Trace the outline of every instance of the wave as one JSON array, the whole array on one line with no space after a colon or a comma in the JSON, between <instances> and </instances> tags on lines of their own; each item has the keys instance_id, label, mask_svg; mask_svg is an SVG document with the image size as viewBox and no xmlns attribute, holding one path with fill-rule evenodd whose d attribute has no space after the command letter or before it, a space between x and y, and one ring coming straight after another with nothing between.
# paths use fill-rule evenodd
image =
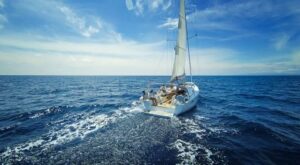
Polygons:
<instances>
[{"instance_id":1,"label":"wave","mask_svg":"<svg viewBox=\"0 0 300 165\"><path fill-rule=\"evenodd\" d=\"M68 106L62 106L60 107L52 107L45 110L39 111L37 111L29 113L30 114L29 118L34 119L34 118L38 118L44 116L52 115L66 110L72 107Z\"/></svg>"},{"instance_id":2,"label":"wave","mask_svg":"<svg viewBox=\"0 0 300 165\"><path fill-rule=\"evenodd\" d=\"M25 121L29 119L35 119L43 117L46 117L54 115L61 115L68 112L80 111L84 110L86 111L96 109L103 109L107 108L114 109L120 107L120 105L111 103L112 104L102 104L104 105L99 104L87 105L77 106L79 107L73 106L56 106L41 110L38 110L11 115L6 115L6 116L1 118L0 121L8 121L6 120L15 121Z\"/></svg>"},{"instance_id":3,"label":"wave","mask_svg":"<svg viewBox=\"0 0 300 165\"><path fill-rule=\"evenodd\" d=\"M274 117L270 118L265 118L267 119L275 121L281 123L283 118L285 118L290 121L298 121L300 120L300 116L296 113L289 111L284 110L286 109L280 109L277 107L272 108L263 106L255 106L233 105L227 105L226 108L229 109L233 109L237 111L243 111L249 113L249 115L254 116L254 117L259 115L270 116L270 115ZM245 113L244 115L246 115Z\"/></svg>"},{"instance_id":4,"label":"wave","mask_svg":"<svg viewBox=\"0 0 300 165\"><path fill-rule=\"evenodd\" d=\"M182 140L181 139L177 139L172 145L178 150L179 154L176 156L183 161L180 162L180 164L195 164L197 162L196 157L198 153L202 146L195 144L190 143ZM211 160L210 159L210 155L211 157L212 153L211 151L207 149L207 159Z\"/></svg>"},{"instance_id":5,"label":"wave","mask_svg":"<svg viewBox=\"0 0 300 165\"><path fill-rule=\"evenodd\" d=\"M249 99L262 100L266 100L274 102L279 102L289 104L299 105L300 103L300 99L292 98L285 98L287 99L282 98L274 97L274 94L273 96L265 95L249 94L242 93L238 94L235 94L235 96L239 96Z\"/></svg>"},{"instance_id":6,"label":"wave","mask_svg":"<svg viewBox=\"0 0 300 165\"><path fill-rule=\"evenodd\" d=\"M24 155L29 153L33 154L38 151L43 151L56 146L70 142L76 139L82 140L88 135L115 122L119 119L127 117L132 113L141 111L142 110L138 107L125 108L121 108L113 113L112 115L102 114L95 114L95 112L86 113L86 112L80 114L72 115L67 114L63 117L70 118L66 120L64 119L53 122L53 128L47 133L34 140L28 141L24 143L17 145L13 147L8 147L4 152L0 154L0 159L5 159L14 158L15 160L19 160L24 159ZM64 121L70 121L71 118L73 118L74 123L69 123Z\"/></svg>"},{"instance_id":7,"label":"wave","mask_svg":"<svg viewBox=\"0 0 300 165\"><path fill-rule=\"evenodd\" d=\"M29 95L35 95L39 96L42 95L57 94L65 93L73 90L68 89L52 88L41 88L43 89L37 88L35 88L29 91L28 92Z\"/></svg>"},{"instance_id":8,"label":"wave","mask_svg":"<svg viewBox=\"0 0 300 165\"><path fill-rule=\"evenodd\" d=\"M28 112L18 113L20 114L7 115L4 117L2 117L0 121L8 121L6 120L13 121L24 121L30 119L41 118L39 117L47 116L55 114L62 112L67 111L73 108L74 107L66 106L59 106L57 107L52 107L42 110L40 110Z\"/></svg>"},{"instance_id":9,"label":"wave","mask_svg":"<svg viewBox=\"0 0 300 165\"><path fill-rule=\"evenodd\" d=\"M207 118L199 116L194 117L196 118L188 119L189 118L182 119L178 118L174 119L179 125L180 129L183 133L176 141L171 144L171 147L176 149L178 152L177 157L182 161L178 164L198 164L199 162L203 162L203 164L214 164L218 162L212 158L215 156L222 157L221 152L214 150L206 143L206 139L210 136L215 136L218 134L229 133L227 132L231 131L224 128L210 126L205 124L204 120L207 120Z\"/></svg>"},{"instance_id":10,"label":"wave","mask_svg":"<svg viewBox=\"0 0 300 165\"><path fill-rule=\"evenodd\" d=\"M16 128L18 128L16 127L20 124L15 124L13 125L5 126L0 128L0 134L3 134L10 131L14 130Z\"/></svg>"}]
</instances>

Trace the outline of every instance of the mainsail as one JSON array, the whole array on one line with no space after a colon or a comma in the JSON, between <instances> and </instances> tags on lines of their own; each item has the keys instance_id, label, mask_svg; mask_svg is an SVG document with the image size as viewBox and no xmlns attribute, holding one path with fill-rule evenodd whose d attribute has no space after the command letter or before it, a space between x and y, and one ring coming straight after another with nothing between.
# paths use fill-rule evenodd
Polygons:
<instances>
[{"instance_id":1,"label":"mainsail","mask_svg":"<svg viewBox=\"0 0 300 165\"><path fill-rule=\"evenodd\" d=\"M184 78L185 74L185 69L186 45L186 32L186 24L185 5L185 0L180 0L180 8L178 26L178 30L177 43L175 49L175 59L173 67L172 77L171 78L171 82L175 80L182 79Z\"/></svg>"}]
</instances>

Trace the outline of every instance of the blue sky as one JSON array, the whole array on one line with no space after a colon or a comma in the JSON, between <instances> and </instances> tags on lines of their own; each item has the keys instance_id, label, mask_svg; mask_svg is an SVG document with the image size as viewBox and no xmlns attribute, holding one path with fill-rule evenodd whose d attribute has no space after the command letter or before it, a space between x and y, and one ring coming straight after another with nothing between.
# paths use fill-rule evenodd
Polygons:
<instances>
[{"instance_id":1,"label":"blue sky","mask_svg":"<svg viewBox=\"0 0 300 165\"><path fill-rule=\"evenodd\" d=\"M61 0L0 0L0 74L43 75L170 75L173 61L178 11L178 0L91 0L87 1ZM193 73L201 75L231 75L300 74L300 1L296 0L283 1L275 0L251 0L247 1L231 0L186 0L187 8L187 15L190 39Z\"/></svg>"}]
</instances>

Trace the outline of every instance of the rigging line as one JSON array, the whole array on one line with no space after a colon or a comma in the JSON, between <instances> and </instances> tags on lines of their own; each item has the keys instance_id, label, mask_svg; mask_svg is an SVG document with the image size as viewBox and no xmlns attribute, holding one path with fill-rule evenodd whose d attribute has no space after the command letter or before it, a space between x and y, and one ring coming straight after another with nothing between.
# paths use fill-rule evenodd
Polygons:
<instances>
[{"instance_id":1,"label":"rigging line","mask_svg":"<svg viewBox=\"0 0 300 165\"><path fill-rule=\"evenodd\" d=\"M168 59L170 61L170 65L168 66L171 68L169 68L172 75L173 70L174 61L175 59L173 58L175 58L174 54L174 50L173 52L175 45L177 44L173 44L175 43L170 41L169 44L170 42L169 46L170 50L173 50L168 52L170 53L169 54ZM171 31L171 37L176 38L176 33L175 31ZM175 40L174 40L175 42L177 41Z\"/></svg>"},{"instance_id":2,"label":"rigging line","mask_svg":"<svg viewBox=\"0 0 300 165\"><path fill-rule=\"evenodd\" d=\"M165 68L164 68L166 73L170 73L171 69L170 70L169 65L168 61L173 62L171 61L170 61L169 57L170 55L170 51L169 51L171 46L169 45L171 45L169 37L170 39L171 37L171 30L170 32L167 28L167 39L166 43L167 41L166 54L166 63Z\"/></svg>"},{"instance_id":3,"label":"rigging line","mask_svg":"<svg viewBox=\"0 0 300 165\"><path fill-rule=\"evenodd\" d=\"M190 81L193 82L192 76L191 63L190 52L189 45L189 41L187 35L188 37L188 29L186 15L186 9L185 11L185 18L186 32L186 38L187 44L188 54L189 62L190 76Z\"/></svg>"}]
</instances>

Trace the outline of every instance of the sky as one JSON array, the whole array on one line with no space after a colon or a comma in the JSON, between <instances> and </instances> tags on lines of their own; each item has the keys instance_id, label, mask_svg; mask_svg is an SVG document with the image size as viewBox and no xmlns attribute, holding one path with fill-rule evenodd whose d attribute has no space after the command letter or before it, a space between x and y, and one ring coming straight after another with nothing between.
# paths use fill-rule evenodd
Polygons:
<instances>
[{"instance_id":1,"label":"sky","mask_svg":"<svg viewBox=\"0 0 300 165\"><path fill-rule=\"evenodd\" d=\"M179 0L38 0L0 0L0 75L171 75L174 56L174 47L176 43L177 25ZM193 75L300 75L300 0L250 0L246 1L238 0L186 0L186 9Z\"/></svg>"}]
</instances>

